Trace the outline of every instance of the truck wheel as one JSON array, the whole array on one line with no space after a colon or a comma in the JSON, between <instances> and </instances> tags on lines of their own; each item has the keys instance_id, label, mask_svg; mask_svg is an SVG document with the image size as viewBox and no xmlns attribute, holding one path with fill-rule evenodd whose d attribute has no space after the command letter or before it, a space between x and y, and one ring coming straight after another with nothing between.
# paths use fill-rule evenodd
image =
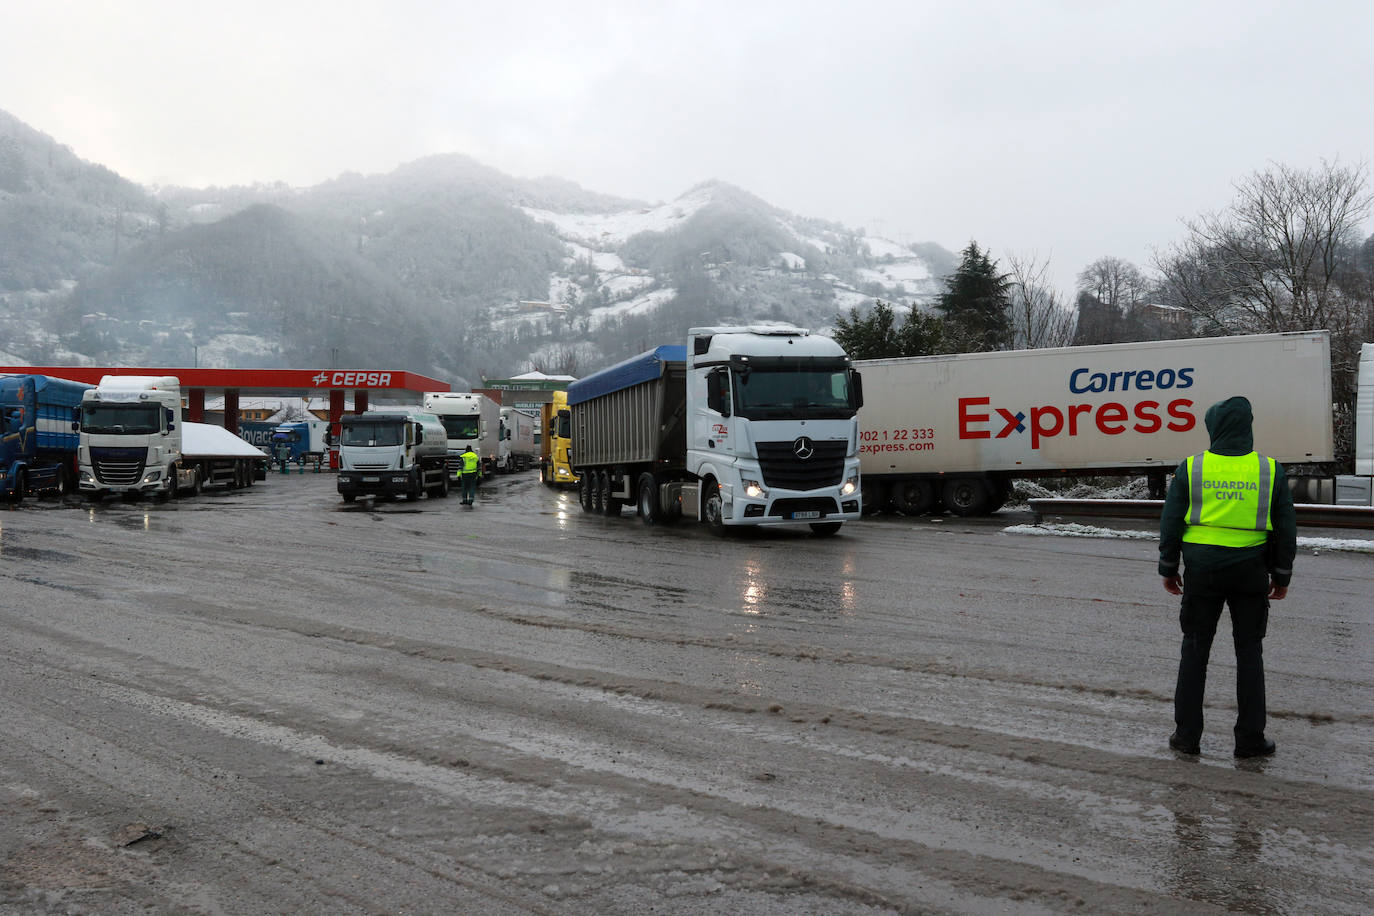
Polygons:
<instances>
[{"instance_id":1,"label":"truck wheel","mask_svg":"<svg viewBox=\"0 0 1374 916\"><path fill-rule=\"evenodd\" d=\"M602 473L603 508L604 514L609 517L620 517L623 505L623 500L612 496L613 482L611 473L607 471Z\"/></svg>"},{"instance_id":2,"label":"truck wheel","mask_svg":"<svg viewBox=\"0 0 1374 916\"><path fill-rule=\"evenodd\" d=\"M946 482L942 491L942 498L945 506L954 514L961 517L980 515L987 511L991 496L987 482L979 478L955 478Z\"/></svg>"},{"instance_id":3,"label":"truck wheel","mask_svg":"<svg viewBox=\"0 0 1374 916\"><path fill-rule=\"evenodd\" d=\"M431 493L431 497L446 498L449 493L449 488L448 477L446 471L441 470L439 483Z\"/></svg>"},{"instance_id":4,"label":"truck wheel","mask_svg":"<svg viewBox=\"0 0 1374 916\"><path fill-rule=\"evenodd\" d=\"M889 507L889 500L888 489L885 483L879 480L871 481L865 478L861 482L862 515L868 516L886 512Z\"/></svg>"},{"instance_id":5,"label":"truck wheel","mask_svg":"<svg viewBox=\"0 0 1374 916\"><path fill-rule=\"evenodd\" d=\"M593 512L594 504L592 480L593 475L589 472L585 472L580 475L577 486L579 502L584 512Z\"/></svg>"},{"instance_id":6,"label":"truck wheel","mask_svg":"<svg viewBox=\"0 0 1374 916\"><path fill-rule=\"evenodd\" d=\"M70 469L64 464L58 468L55 488L56 494L59 500L64 498L72 491L72 479Z\"/></svg>"},{"instance_id":7,"label":"truck wheel","mask_svg":"<svg viewBox=\"0 0 1374 916\"><path fill-rule=\"evenodd\" d=\"M644 525L654 525L660 521L662 514L660 508L657 482L653 474L649 472L644 472L639 475L636 488L637 496L637 513Z\"/></svg>"},{"instance_id":8,"label":"truck wheel","mask_svg":"<svg viewBox=\"0 0 1374 916\"><path fill-rule=\"evenodd\" d=\"M356 494L352 493L344 493L340 495L342 499L345 503L353 503L356 498Z\"/></svg>"},{"instance_id":9,"label":"truck wheel","mask_svg":"<svg viewBox=\"0 0 1374 916\"><path fill-rule=\"evenodd\" d=\"M905 516L916 516L929 512L934 508L935 500L934 488L928 480L904 480L897 483L891 489L891 499L896 509Z\"/></svg>"},{"instance_id":10,"label":"truck wheel","mask_svg":"<svg viewBox=\"0 0 1374 916\"><path fill-rule=\"evenodd\" d=\"M26 494L27 484L27 478L26 471L22 469L16 473L13 490L9 497L9 502L14 505L18 505L22 503Z\"/></svg>"},{"instance_id":11,"label":"truck wheel","mask_svg":"<svg viewBox=\"0 0 1374 916\"><path fill-rule=\"evenodd\" d=\"M838 522L823 522L821 523L811 523L809 526L816 537L830 537L839 532L842 527L842 523Z\"/></svg>"},{"instance_id":12,"label":"truck wheel","mask_svg":"<svg viewBox=\"0 0 1374 916\"><path fill-rule=\"evenodd\" d=\"M406 487L405 495L406 501L417 501L421 492L420 481L414 472L409 476Z\"/></svg>"},{"instance_id":13,"label":"truck wheel","mask_svg":"<svg viewBox=\"0 0 1374 916\"><path fill-rule=\"evenodd\" d=\"M708 480L706 493L702 507L702 519L715 534L723 534L726 528L723 517L723 500L719 485L713 480Z\"/></svg>"}]
</instances>

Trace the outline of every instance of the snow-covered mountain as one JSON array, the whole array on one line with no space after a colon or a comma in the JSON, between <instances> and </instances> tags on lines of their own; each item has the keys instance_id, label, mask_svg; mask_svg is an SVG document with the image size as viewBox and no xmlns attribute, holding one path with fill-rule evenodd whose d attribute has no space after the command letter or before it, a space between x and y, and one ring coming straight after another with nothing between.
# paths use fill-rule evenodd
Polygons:
<instances>
[{"instance_id":1,"label":"snow-covered mountain","mask_svg":"<svg viewBox=\"0 0 1374 916\"><path fill-rule=\"evenodd\" d=\"M392 365L462 381L539 369L583 373L653 345L678 339L693 323L786 322L823 330L840 314L880 298L905 308L930 302L955 258L936 244L907 246L826 221L787 213L730 184L706 181L670 202L654 204L592 192L560 179L519 180L461 155L431 156L376 176L348 174L309 188L267 185L221 189L139 188L0 112L0 329L6 330L1 358L13 363L84 361L201 365Z\"/></svg>"}]
</instances>

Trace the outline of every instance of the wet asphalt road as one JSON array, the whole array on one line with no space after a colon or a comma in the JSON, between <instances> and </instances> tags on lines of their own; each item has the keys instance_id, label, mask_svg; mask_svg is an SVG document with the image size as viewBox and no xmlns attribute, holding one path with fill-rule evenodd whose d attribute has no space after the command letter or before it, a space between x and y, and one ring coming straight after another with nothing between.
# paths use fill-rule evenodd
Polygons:
<instances>
[{"instance_id":1,"label":"wet asphalt road","mask_svg":"<svg viewBox=\"0 0 1374 916\"><path fill-rule=\"evenodd\" d=\"M718 539L696 526L654 528L582 514L572 496L543 489L531 473L492 481L471 510L454 499L343 505L328 474L273 476L255 487L166 503L31 501L0 516L0 913L818 913L1368 913L1374 878L1374 556L1334 551L1302 552L1290 598L1274 605L1266 648L1274 759L1232 760L1233 671L1227 624L1217 634L1202 757L1181 759L1166 749L1178 639L1175 603L1158 587L1152 541L1005 534L1025 513L973 521L887 518L850 525L832 540L784 530Z\"/></svg>"}]
</instances>

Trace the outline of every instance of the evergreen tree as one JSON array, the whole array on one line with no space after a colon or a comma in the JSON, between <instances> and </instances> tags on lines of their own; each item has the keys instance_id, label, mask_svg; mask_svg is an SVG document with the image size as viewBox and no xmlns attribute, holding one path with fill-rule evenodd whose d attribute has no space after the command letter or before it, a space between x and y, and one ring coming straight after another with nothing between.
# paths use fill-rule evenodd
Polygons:
<instances>
[{"instance_id":1,"label":"evergreen tree","mask_svg":"<svg viewBox=\"0 0 1374 916\"><path fill-rule=\"evenodd\" d=\"M936 306L944 315L946 334L950 343L959 349L972 352L1008 349L1013 341L1013 329L1009 314L1011 281L1007 275L998 273L996 263L980 250L976 242L972 241L961 253L961 261L954 274L945 279L947 290L937 298Z\"/></svg>"},{"instance_id":2,"label":"evergreen tree","mask_svg":"<svg viewBox=\"0 0 1374 916\"><path fill-rule=\"evenodd\" d=\"M841 314L836 316L834 338L852 359L873 359L928 355L944 352L944 322L939 316L925 315L913 306L904 322L898 327L892 306L880 300L876 300L872 309L865 315L860 314L858 307L852 308L847 318Z\"/></svg>"}]
</instances>

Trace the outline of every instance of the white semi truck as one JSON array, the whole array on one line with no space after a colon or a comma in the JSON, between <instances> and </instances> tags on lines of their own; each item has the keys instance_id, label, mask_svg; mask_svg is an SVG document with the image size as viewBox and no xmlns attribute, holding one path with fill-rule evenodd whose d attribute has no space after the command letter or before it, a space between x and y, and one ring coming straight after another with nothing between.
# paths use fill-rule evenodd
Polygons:
<instances>
[{"instance_id":1,"label":"white semi truck","mask_svg":"<svg viewBox=\"0 0 1374 916\"><path fill-rule=\"evenodd\" d=\"M434 414L405 408L376 410L342 418L339 442L340 465L336 486L344 502L352 502L359 496L405 497L415 501L422 492L433 498L447 497L449 481L446 465L447 438L444 426Z\"/></svg>"},{"instance_id":2,"label":"white semi truck","mask_svg":"<svg viewBox=\"0 0 1374 916\"><path fill-rule=\"evenodd\" d=\"M82 397L78 454L79 491L95 501L109 494L137 495L146 493L166 497L199 491L203 485L220 484L234 488L251 486L268 459L260 451L219 426L181 421L181 393L178 377L159 377L106 375L96 387L87 389Z\"/></svg>"},{"instance_id":3,"label":"white semi truck","mask_svg":"<svg viewBox=\"0 0 1374 916\"><path fill-rule=\"evenodd\" d=\"M500 410L500 442L498 448L498 467L505 472L523 471L531 467L537 460L538 448L535 438L536 417L511 407L502 406Z\"/></svg>"},{"instance_id":4,"label":"white semi truck","mask_svg":"<svg viewBox=\"0 0 1374 916\"><path fill-rule=\"evenodd\" d=\"M1333 461L1329 334L1321 331L859 361L868 396L859 417L865 507L871 511L890 506L907 515L946 509L961 517L996 511L1008 497L1014 479L1078 475L1144 474L1161 497L1165 478L1185 456L1204 450L1209 442L1202 418L1208 406L1231 396L1247 396L1254 406L1256 447L1289 466Z\"/></svg>"},{"instance_id":5,"label":"white semi truck","mask_svg":"<svg viewBox=\"0 0 1374 916\"><path fill-rule=\"evenodd\" d=\"M571 460L584 510L617 517L628 502L646 524L683 516L698 519L712 527L805 524L820 536L835 534L844 522L860 517L857 409L862 402L860 379L836 341L792 327L691 328L686 346L662 346L572 383L566 393L571 415Z\"/></svg>"},{"instance_id":6,"label":"white semi truck","mask_svg":"<svg viewBox=\"0 0 1374 916\"><path fill-rule=\"evenodd\" d=\"M461 454L470 446L479 458L479 473L482 478L493 474L497 467L500 438L500 407L491 399L479 393L443 392L428 392L423 395L423 409L436 415L445 428L447 436L447 462L450 478L456 481L461 471Z\"/></svg>"}]
</instances>

